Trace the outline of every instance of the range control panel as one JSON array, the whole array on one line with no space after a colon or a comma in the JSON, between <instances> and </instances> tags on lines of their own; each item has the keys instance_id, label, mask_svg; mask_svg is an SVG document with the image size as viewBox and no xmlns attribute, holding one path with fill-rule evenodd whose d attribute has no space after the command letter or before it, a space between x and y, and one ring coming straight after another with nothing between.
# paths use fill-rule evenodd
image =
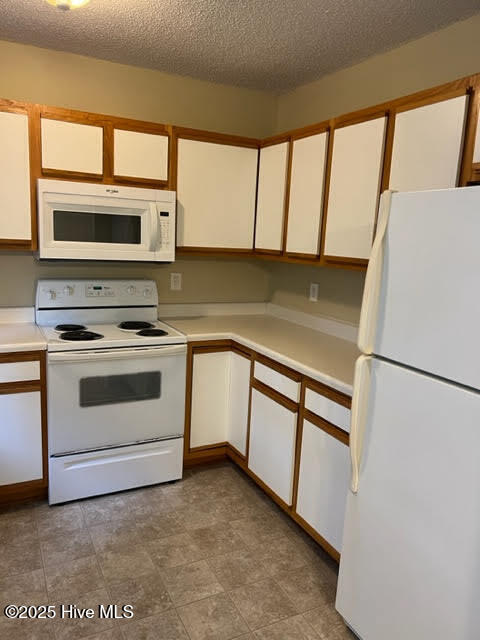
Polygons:
<instances>
[{"instance_id":1,"label":"range control panel","mask_svg":"<svg viewBox=\"0 0 480 640\"><path fill-rule=\"evenodd\" d=\"M112 279L104 280L50 280L39 280L37 284L36 309L67 308L121 307L140 306L158 306L158 296L156 282L149 280L116 280Z\"/></svg>"}]
</instances>

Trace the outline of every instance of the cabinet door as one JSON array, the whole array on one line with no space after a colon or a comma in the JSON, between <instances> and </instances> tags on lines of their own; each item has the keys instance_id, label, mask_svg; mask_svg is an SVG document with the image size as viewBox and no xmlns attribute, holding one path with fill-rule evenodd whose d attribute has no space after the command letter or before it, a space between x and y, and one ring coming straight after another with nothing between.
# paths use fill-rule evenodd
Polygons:
<instances>
[{"instance_id":1,"label":"cabinet door","mask_svg":"<svg viewBox=\"0 0 480 640\"><path fill-rule=\"evenodd\" d=\"M372 242L382 170L386 117L381 117L334 130L333 151L329 190L324 252L325 256L344 258L369 259Z\"/></svg>"},{"instance_id":2,"label":"cabinet door","mask_svg":"<svg viewBox=\"0 0 480 640\"><path fill-rule=\"evenodd\" d=\"M297 413L288 409L257 390L253 388L250 425L250 440L248 466L266 485L288 505L292 503Z\"/></svg>"},{"instance_id":3,"label":"cabinet door","mask_svg":"<svg viewBox=\"0 0 480 640\"><path fill-rule=\"evenodd\" d=\"M164 181L168 180L168 151L169 141L167 135L155 134L118 129L114 129L114 177L139 178L143 180Z\"/></svg>"},{"instance_id":4,"label":"cabinet door","mask_svg":"<svg viewBox=\"0 0 480 640\"><path fill-rule=\"evenodd\" d=\"M41 479L43 475L42 458L41 391L20 393L0 393L0 485L8 485L28 481Z\"/></svg>"},{"instance_id":5,"label":"cabinet door","mask_svg":"<svg viewBox=\"0 0 480 640\"><path fill-rule=\"evenodd\" d=\"M103 175L103 127L42 118L41 127L42 169L52 169L57 171L74 172L99 176Z\"/></svg>"},{"instance_id":6,"label":"cabinet door","mask_svg":"<svg viewBox=\"0 0 480 640\"><path fill-rule=\"evenodd\" d=\"M0 111L0 139L1 143L0 164L0 239L19 240L31 240L31 202L29 148L28 115L20 113L12 113Z\"/></svg>"},{"instance_id":7,"label":"cabinet door","mask_svg":"<svg viewBox=\"0 0 480 640\"><path fill-rule=\"evenodd\" d=\"M314 255L319 254L320 229L322 214L328 133L325 132L293 141L291 176L289 200L287 241L286 248L287 252Z\"/></svg>"},{"instance_id":8,"label":"cabinet door","mask_svg":"<svg viewBox=\"0 0 480 640\"><path fill-rule=\"evenodd\" d=\"M229 415L226 440L230 444L242 455L246 455L246 448L248 421L248 414L250 383L250 376L251 362L249 358L232 351L230 354L230 378L229 401Z\"/></svg>"},{"instance_id":9,"label":"cabinet door","mask_svg":"<svg viewBox=\"0 0 480 640\"><path fill-rule=\"evenodd\" d=\"M457 186L461 157L464 127L468 97L465 95L432 104L396 113L389 188L400 191L449 188Z\"/></svg>"},{"instance_id":10,"label":"cabinet door","mask_svg":"<svg viewBox=\"0 0 480 640\"><path fill-rule=\"evenodd\" d=\"M191 410L190 437L190 447L193 448L221 443L226 441L226 432L229 413L228 408L230 351L222 351L213 353L194 353L193 362Z\"/></svg>"},{"instance_id":11,"label":"cabinet door","mask_svg":"<svg viewBox=\"0 0 480 640\"><path fill-rule=\"evenodd\" d=\"M177 209L177 246L217 248L252 249L254 228L256 179L258 149L192 140L178 139Z\"/></svg>"},{"instance_id":12,"label":"cabinet door","mask_svg":"<svg viewBox=\"0 0 480 640\"><path fill-rule=\"evenodd\" d=\"M255 248L278 251L282 251L283 241L283 232L285 205L285 197L289 142L277 144L262 148L260 152L258 182L257 209L255 235Z\"/></svg>"},{"instance_id":13,"label":"cabinet door","mask_svg":"<svg viewBox=\"0 0 480 640\"><path fill-rule=\"evenodd\" d=\"M303 428L296 512L336 550L340 552L342 541L344 516L350 477L350 465L349 450L347 446L310 422L304 421Z\"/></svg>"}]
</instances>

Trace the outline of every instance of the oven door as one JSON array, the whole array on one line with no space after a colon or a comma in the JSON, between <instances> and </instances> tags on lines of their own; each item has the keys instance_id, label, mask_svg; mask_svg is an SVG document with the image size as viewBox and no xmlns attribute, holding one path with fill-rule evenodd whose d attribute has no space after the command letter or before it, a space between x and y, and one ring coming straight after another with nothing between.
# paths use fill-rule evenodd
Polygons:
<instances>
[{"instance_id":1,"label":"oven door","mask_svg":"<svg viewBox=\"0 0 480 640\"><path fill-rule=\"evenodd\" d=\"M186 345L50 353L48 357L48 407L49 455L61 455L88 451L184 435L184 422L186 367Z\"/></svg>"},{"instance_id":2,"label":"oven door","mask_svg":"<svg viewBox=\"0 0 480 640\"><path fill-rule=\"evenodd\" d=\"M42 193L39 211L39 258L44 259L131 260L146 261L154 261L159 247L159 214L156 201L136 199L53 193Z\"/></svg>"}]
</instances>

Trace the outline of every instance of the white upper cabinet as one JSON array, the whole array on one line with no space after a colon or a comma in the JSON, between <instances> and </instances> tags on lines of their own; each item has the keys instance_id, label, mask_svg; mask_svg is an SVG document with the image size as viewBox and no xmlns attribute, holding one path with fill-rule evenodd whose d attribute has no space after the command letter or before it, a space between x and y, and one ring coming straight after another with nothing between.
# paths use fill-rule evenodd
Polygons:
<instances>
[{"instance_id":1,"label":"white upper cabinet","mask_svg":"<svg viewBox=\"0 0 480 640\"><path fill-rule=\"evenodd\" d=\"M386 125L386 116L339 128L334 131L332 164L331 169L324 252L326 256L361 259L368 259L371 250L382 171L384 144Z\"/></svg>"},{"instance_id":2,"label":"white upper cabinet","mask_svg":"<svg viewBox=\"0 0 480 640\"><path fill-rule=\"evenodd\" d=\"M42 168L63 171L78 172L99 175L103 175L103 127L42 118L41 123L41 132Z\"/></svg>"},{"instance_id":3,"label":"white upper cabinet","mask_svg":"<svg viewBox=\"0 0 480 640\"><path fill-rule=\"evenodd\" d=\"M389 189L401 191L448 188L457 186L461 158L463 137L468 97L464 95L432 104L396 113Z\"/></svg>"},{"instance_id":4,"label":"white upper cabinet","mask_svg":"<svg viewBox=\"0 0 480 640\"><path fill-rule=\"evenodd\" d=\"M286 251L290 253L318 254L324 190L324 181L328 135L327 131L315 135L295 140L293 143L288 216L288 225Z\"/></svg>"},{"instance_id":5,"label":"white upper cabinet","mask_svg":"<svg viewBox=\"0 0 480 640\"><path fill-rule=\"evenodd\" d=\"M285 195L287 174L289 142L285 142L261 148L260 153L258 183L257 208L255 236L255 248L261 249L281 251L283 242L283 231L285 204Z\"/></svg>"},{"instance_id":6,"label":"white upper cabinet","mask_svg":"<svg viewBox=\"0 0 480 640\"><path fill-rule=\"evenodd\" d=\"M20 113L12 113L0 111L0 139L1 143L0 164L0 239L13 240L31 240L31 206L28 115Z\"/></svg>"},{"instance_id":7,"label":"white upper cabinet","mask_svg":"<svg viewBox=\"0 0 480 640\"><path fill-rule=\"evenodd\" d=\"M242 249L252 249L254 231L256 182L258 150L253 148L206 142L179 138L178 143L177 194L177 246Z\"/></svg>"},{"instance_id":8,"label":"white upper cabinet","mask_svg":"<svg viewBox=\"0 0 480 640\"><path fill-rule=\"evenodd\" d=\"M169 140L167 135L146 133L120 129L114 129L114 176L162 181L168 180L168 156Z\"/></svg>"}]
</instances>

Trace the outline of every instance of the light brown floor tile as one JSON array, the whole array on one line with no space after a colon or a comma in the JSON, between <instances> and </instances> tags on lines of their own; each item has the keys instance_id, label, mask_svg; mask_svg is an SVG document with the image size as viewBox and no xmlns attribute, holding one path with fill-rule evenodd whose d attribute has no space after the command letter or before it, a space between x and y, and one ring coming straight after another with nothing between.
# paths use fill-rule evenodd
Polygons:
<instances>
[{"instance_id":1,"label":"light brown floor tile","mask_svg":"<svg viewBox=\"0 0 480 640\"><path fill-rule=\"evenodd\" d=\"M298 612L292 603L272 579L268 579L260 582L233 590L229 594L240 613L247 623L250 629L254 630L292 616Z\"/></svg>"},{"instance_id":2,"label":"light brown floor tile","mask_svg":"<svg viewBox=\"0 0 480 640\"><path fill-rule=\"evenodd\" d=\"M272 514L248 518L244 518L230 522L230 525L234 531L238 533L247 546L256 548L259 543L279 537L289 531L288 527L281 518Z\"/></svg>"},{"instance_id":3,"label":"light brown floor tile","mask_svg":"<svg viewBox=\"0 0 480 640\"><path fill-rule=\"evenodd\" d=\"M146 542L145 547L156 566L161 569L179 566L203 559L204 554L194 542L188 533L182 533Z\"/></svg>"},{"instance_id":4,"label":"light brown floor tile","mask_svg":"<svg viewBox=\"0 0 480 640\"><path fill-rule=\"evenodd\" d=\"M43 569L39 569L31 572L0 579L0 624L2 619L7 622L4 612L5 607L12 604L17 606L24 605L47 605L49 601L46 588ZM18 620L17 625L13 624L9 626L13 627L18 626L23 620ZM3 636L0 631L0 637L8 637L7 633Z\"/></svg>"},{"instance_id":5,"label":"light brown floor tile","mask_svg":"<svg viewBox=\"0 0 480 640\"><path fill-rule=\"evenodd\" d=\"M28 572L42 568L42 561L40 548L40 544L37 537L33 538L21 538L13 542L6 544L0 544L0 578Z\"/></svg>"},{"instance_id":6,"label":"light brown floor tile","mask_svg":"<svg viewBox=\"0 0 480 640\"><path fill-rule=\"evenodd\" d=\"M276 575L275 579L279 583L283 590L295 605L299 612L304 612L314 608L321 603L325 602L331 598L331 585L327 582L323 573L319 570L317 565L310 565L291 571Z\"/></svg>"},{"instance_id":7,"label":"light brown floor tile","mask_svg":"<svg viewBox=\"0 0 480 640\"><path fill-rule=\"evenodd\" d=\"M64 563L46 566L45 571L46 582L48 593L50 598L62 601L67 597L71 599L103 588L105 583L99 568L96 556L92 555Z\"/></svg>"},{"instance_id":8,"label":"light brown floor tile","mask_svg":"<svg viewBox=\"0 0 480 640\"><path fill-rule=\"evenodd\" d=\"M34 512L32 508L18 508L3 511L0 515L0 544L3 545L23 541L27 542L30 541L34 542L38 534L34 516Z\"/></svg>"},{"instance_id":9,"label":"light brown floor tile","mask_svg":"<svg viewBox=\"0 0 480 640\"><path fill-rule=\"evenodd\" d=\"M7 619L2 615L0 622L0 638L7 640L51 640L54 636L54 623L50 620L43 620Z\"/></svg>"},{"instance_id":10,"label":"light brown floor tile","mask_svg":"<svg viewBox=\"0 0 480 640\"><path fill-rule=\"evenodd\" d=\"M61 505L50 506L46 503L35 507L34 512L39 535L42 540L49 538L54 535L59 536L66 532L75 531L84 527L83 515L79 503L72 503Z\"/></svg>"},{"instance_id":11,"label":"light brown floor tile","mask_svg":"<svg viewBox=\"0 0 480 640\"><path fill-rule=\"evenodd\" d=\"M231 640L248 631L248 628L230 599L227 594L222 593L190 604L178 609L179 615L191 639L192 640Z\"/></svg>"},{"instance_id":12,"label":"light brown floor tile","mask_svg":"<svg viewBox=\"0 0 480 640\"><path fill-rule=\"evenodd\" d=\"M127 548L133 549L141 544L141 539L134 520L124 520L122 519L92 526L88 529L96 552L101 553Z\"/></svg>"},{"instance_id":13,"label":"light brown floor tile","mask_svg":"<svg viewBox=\"0 0 480 640\"><path fill-rule=\"evenodd\" d=\"M223 555L209 558L208 562L217 577L219 581L227 591L246 584L260 581L269 577L269 573L263 564L259 562L257 556L253 550L246 548L246 549Z\"/></svg>"},{"instance_id":14,"label":"light brown floor tile","mask_svg":"<svg viewBox=\"0 0 480 640\"><path fill-rule=\"evenodd\" d=\"M82 502L81 506L86 526L90 527L95 525L107 523L113 520L130 519L135 518L135 513L127 507L127 503L122 494L109 495L91 498Z\"/></svg>"},{"instance_id":15,"label":"light brown floor tile","mask_svg":"<svg viewBox=\"0 0 480 640\"><path fill-rule=\"evenodd\" d=\"M318 636L313 629L303 617L301 615L286 619L268 626L256 631L254 635L255 640L319 640Z\"/></svg>"},{"instance_id":16,"label":"light brown floor tile","mask_svg":"<svg viewBox=\"0 0 480 640\"><path fill-rule=\"evenodd\" d=\"M136 519L136 526L140 536L143 541L149 541L185 532L185 529L173 512L167 513L154 513L149 516Z\"/></svg>"},{"instance_id":17,"label":"light brown floor tile","mask_svg":"<svg viewBox=\"0 0 480 640\"><path fill-rule=\"evenodd\" d=\"M200 550L204 553L205 557L220 555L246 549L246 547L240 536L230 527L226 524L218 524L208 527L195 529L190 532L191 537Z\"/></svg>"},{"instance_id":18,"label":"light brown floor tile","mask_svg":"<svg viewBox=\"0 0 480 640\"><path fill-rule=\"evenodd\" d=\"M41 548L43 560L45 566L67 562L81 557L93 555L95 551L93 547L88 529L85 528L74 531L70 531L61 533L51 533L41 541Z\"/></svg>"},{"instance_id":19,"label":"light brown floor tile","mask_svg":"<svg viewBox=\"0 0 480 640\"><path fill-rule=\"evenodd\" d=\"M100 618L98 608L100 604L106 605L110 604L109 599L109 595L105 589L99 589L76 598L74 604L79 609L85 609L90 608L94 610L94 617L90 619L86 618L67 618L61 619L57 617L54 622L55 636L57 640L73 640L88 637L94 634L100 634L107 630L114 628L117 624L115 620ZM118 631L116 638L120 638L120 632ZM64 598L60 602L65 603ZM60 611L58 604L56 609Z\"/></svg>"},{"instance_id":20,"label":"light brown floor tile","mask_svg":"<svg viewBox=\"0 0 480 640\"><path fill-rule=\"evenodd\" d=\"M190 640L178 615L175 610L171 610L159 615L132 622L122 625L122 630L125 640Z\"/></svg>"},{"instance_id":21,"label":"light brown floor tile","mask_svg":"<svg viewBox=\"0 0 480 640\"><path fill-rule=\"evenodd\" d=\"M111 602L121 607L127 604L133 606L134 616L133 620L137 620L162 613L172 607L172 602L167 590L158 572L144 574L136 578L132 578L123 582L110 585L108 589L111 597Z\"/></svg>"},{"instance_id":22,"label":"light brown floor tile","mask_svg":"<svg viewBox=\"0 0 480 640\"><path fill-rule=\"evenodd\" d=\"M175 568L164 569L161 574L175 606L179 606L223 592L223 588L205 560Z\"/></svg>"},{"instance_id":23,"label":"light brown floor tile","mask_svg":"<svg viewBox=\"0 0 480 640\"><path fill-rule=\"evenodd\" d=\"M181 508L176 511L178 518L184 527L189 530L211 526L228 521L227 513L222 504L214 500L205 500L202 502L197 502L186 507Z\"/></svg>"},{"instance_id":24,"label":"light brown floor tile","mask_svg":"<svg viewBox=\"0 0 480 640\"><path fill-rule=\"evenodd\" d=\"M305 543L298 539L293 539L285 535L282 535L266 541L260 542L255 549L259 559L263 562L269 574L274 576L282 572L298 569L308 564L311 560L310 550Z\"/></svg>"},{"instance_id":25,"label":"light brown floor tile","mask_svg":"<svg viewBox=\"0 0 480 640\"><path fill-rule=\"evenodd\" d=\"M341 640L349 638L353 639L355 637L348 629L344 623L342 618L339 613L335 610L334 603L323 604L303 614L304 619L314 628L318 636L322 640Z\"/></svg>"},{"instance_id":26,"label":"light brown floor tile","mask_svg":"<svg viewBox=\"0 0 480 640\"><path fill-rule=\"evenodd\" d=\"M153 572L155 569L153 562L147 552L143 548L131 549L125 547L121 549L97 554L98 559L102 572L107 583L121 582L130 578Z\"/></svg>"}]
</instances>

